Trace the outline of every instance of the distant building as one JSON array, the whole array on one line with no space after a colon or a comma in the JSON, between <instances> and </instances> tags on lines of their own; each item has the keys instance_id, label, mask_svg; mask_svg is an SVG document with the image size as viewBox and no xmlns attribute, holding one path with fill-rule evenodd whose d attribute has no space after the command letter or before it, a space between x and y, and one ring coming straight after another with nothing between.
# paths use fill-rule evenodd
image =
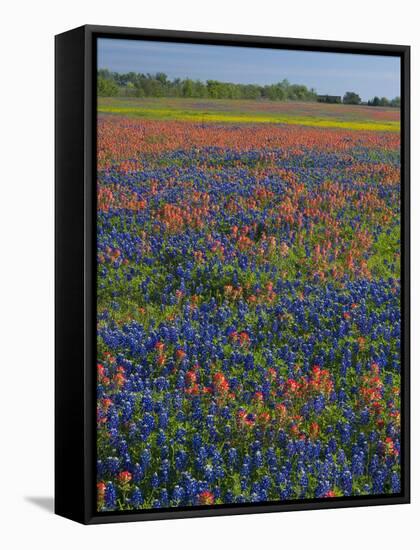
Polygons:
<instances>
[{"instance_id":1,"label":"distant building","mask_svg":"<svg viewBox=\"0 0 420 550\"><path fill-rule=\"evenodd\" d=\"M317 100L318 102L327 103L340 103L343 101L342 100L341 96L329 95L317 95Z\"/></svg>"}]
</instances>

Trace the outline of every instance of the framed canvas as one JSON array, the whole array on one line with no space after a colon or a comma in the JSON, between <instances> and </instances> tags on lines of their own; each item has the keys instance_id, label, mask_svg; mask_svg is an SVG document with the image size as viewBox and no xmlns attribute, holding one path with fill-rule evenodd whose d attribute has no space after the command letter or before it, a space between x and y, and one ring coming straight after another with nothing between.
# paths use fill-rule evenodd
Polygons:
<instances>
[{"instance_id":1,"label":"framed canvas","mask_svg":"<svg viewBox=\"0 0 420 550\"><path fill-rule=\"evenodd\" d=\"M409 503L409 118L409 46L400 46L124 28L85 26L56 36L56 258L55 513L86 524L159 519Z\"/></svg>"}]
</instances>

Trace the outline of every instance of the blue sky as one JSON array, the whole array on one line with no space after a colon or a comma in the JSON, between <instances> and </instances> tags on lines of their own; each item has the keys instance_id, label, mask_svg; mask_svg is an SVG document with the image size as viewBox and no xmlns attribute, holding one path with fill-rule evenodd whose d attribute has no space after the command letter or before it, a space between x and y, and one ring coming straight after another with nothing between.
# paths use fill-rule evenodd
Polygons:
<instances>
[{"instance_id":1,"label":"blue sky","mask_svg":"<svg viewBox=\"0 0 420 550\"><path fill-rule=\"evenodd\" d=\"M171 80L176 77L198 79L205 81L209 79L239 83L271 84L286 79L293 83L314 87L319 94L343 95L347 91L356 91L365 101L376 95L391 98L400 95L400 59L396 57L316 52L221 46L100 38L98 42L98 67L118 72L137 72L148 73L165 72Z\"/></svg>"}]
</instances>

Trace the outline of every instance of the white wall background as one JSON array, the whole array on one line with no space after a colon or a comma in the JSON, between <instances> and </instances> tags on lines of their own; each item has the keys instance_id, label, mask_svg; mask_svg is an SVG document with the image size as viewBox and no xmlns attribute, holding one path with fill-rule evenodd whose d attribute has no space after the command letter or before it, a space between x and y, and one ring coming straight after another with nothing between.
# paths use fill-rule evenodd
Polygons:
<instances>
[{"instance_id":1,"label":"white wall background","mask_svg":"<svg viewBox=\"0 0 420 550\"><path fill-rule=\"evenodd\" d=\"M420 223L419 154L420 108L419 77L420 39L416 1L360 0L298 0L294 1L266 0L157 0L145 2L124 0L19 1L11 0L2 4L1 46L0 123L1 162L0 167L0 308L0 462L0 543L3 548L59 549L96 548L106 549L151 548L191 549L305 548L318 549L417 548L420 511L418 466L420 421L418 404L420 393L418 370L420 323L417 313L420 305ZM52 514L53 476L53 35L85 23L308 38L407 44L412 45L412 172L413 248L412 252L413 424L413 501L411 505L156 522L84 527Z\"/></svg>"}]
</instances>

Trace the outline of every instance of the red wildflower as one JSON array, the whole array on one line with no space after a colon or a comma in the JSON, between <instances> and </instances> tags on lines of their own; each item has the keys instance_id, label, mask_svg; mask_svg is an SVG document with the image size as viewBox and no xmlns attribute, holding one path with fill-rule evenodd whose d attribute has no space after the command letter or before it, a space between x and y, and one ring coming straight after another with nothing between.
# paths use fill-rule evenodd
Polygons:
<instances>
[{"instance_id":1,"label":"red wildflower","mask_svg":"<svg viewBox=\"0 0 420 550\"><path fill-rule=\"evenodd\" d=\"M117 477L118 481L123 484L126 484L130 482L132 478L132 474L128 471L123 471L119 473Z\"/></svg>"},{"instance_id":2,"label":"red wildflower","mask_svg":"<svg viewBox=\"0 0 420 550\"><path fill-rule=\"evenodd\" d=\"M224 374L220 372L218 372L213 375L213 385L216 393L221 394L225 394L228 392L229 388L229 384Z\"/></svg>"},{"instance_id":3,"label":"red wildflower","mask_svg":"<svg viewBox=\"0 0 420 550\"><path fill-rule=\"evenodd\" d=\"M318 423L314 422L312 422L309 429L309 434L311 438L311 439L315 439L318 437L320 430Z\"/></svg>"},{"instance_id":4,"label":"red wildflower","mask_svg":"<svg viewBox=\"0 0 420 550\"><path fill-rule=\"evenodd\" d=\"M155 344L155 349L156 349L158 353L162 353L164 349L165 345L163 342L160 341Z\"/></svg>"},{"instance_id":5,"label":"red wildflower","mask_svg":"<svg viewBox=\"0 0 420 550\"><path fill-rule=\"evenodd\" d=\"M378 374L379 374L379 372L380 368L378 363L374 362L371 365L371 369L373 373Z\"/></svg>"},{"instance_id":6,"label":"red wildflower","mask_svg":"<svg viewBox=\"0 0 420 550\"><path fill-rule=\"evenodd\" d=\"M106 361L110 363L114 363L116 360L114 356L109 352L105 352L104 355L106 359Z\"/></svg>"},{"instance_id":7,"label":"red wildflower","mask_svg":"<svg viewBox=\"0 0 420 550\"><path fill-rule=\"evenodd\" d=\"M293 379L292 380L291 378L287 380L285 385L286 387L286 391L289 393L293 394L297 392L299 388L299 383Z\"/></svg>"},{"instance_id":8,"label":"red wildflower","mask_svg":"<svg viewBox=\"0 0 420 550\"><path fill-rule=\"evenodd\" d=\"M265 426L270 422L271 417L269 413L267 412L263 412L259 414L258 417L259 422Z\"/></svg>"},{"instance_id":9,"label":"red wildflower","mask_svg":"<svg viewBox=\"0 0 420 550\"><path fill-rule=\"evenodd\" d=\"M108 408L112 405L112 400L109 398L105 398L103 399L102 400L102 406L105 412L107 412Z\"/></svg>"},{"instance_id":10,"label":"red wildflower","mask_svg":"<svg viewBox=\"0 0 420 550\"><path fill-rule=\"evenodd\" d=\"M190 387L186 388L185 392L190 395L197 395L200 393L200 389L198 385L199 384L193 383Z\"/></svg>"},{"instance_id":11,"label":"red wildflower","mask_svg":"<svg viewBox=\"0 0 420 550\"><path fill-rule=\"evenodd\" d=\"M386 455L397 455L399 454L397 449L395 448L394 443L394 442L391 437L387 437L385 440L384 445L384 450Z\"/></svg>"},{"instance_id":12,"label":"red wildflower","mask_svg":"<svg viewBox=\"0 0 420 550\"><path fill-rule=\"evenodd\" d=\"M240 410L237 415L237 420L240 427L251 427L255 425L255 415L248 413L244 410Z\"/></svg>"},{"instance_id":13,"label":"red wildflower","mask_svg":"<svg viewBox=\"0 0 420 550\"><path fill-rule=\"evenodd\" d=\"M118 387L122 387L125 384L126 380L126 379L123 373L119 372L114 377L115 382Z\"/></svg>"},{"instance_id":14,"label":"red wildflower","mask_svg":"<svg viewBox=\"0 0 420 550\"><path fill-rule=\"evenodd\" d=\"M176 350L176 357L177 361L181 362L185 357L186 356L186 352L184 350L180 349Z\"/></svg>"},{"instance_id":15,"label":"red wildflower","mask_svg":"<svg viewBox=\"0 0 420 550\"><path fill-rule=\"evenodd\" d=\"M164 365L166 361L166 358L165 354L160 354L157 358L157 362L158 366L162 366Z\"/></svg>"},{"instance_id":16,"label":"red wildflower","mask_svg":"<svg viewBox=\"0 0 420 550\"><path fill-rule=\"evenodd\" d=\"M264 401L264 397L262 392L258 391L254 394L254 399L256 402L261 403Z\"/></svg>"},{"instance_id":17,"label":"red wildflower","mask_svg":"<svg viewBox=\"0 0 420 550\"><path fill-rule=\"evenodd\" d=\"M241 345L245 345L249 344L250 340L250 338L247 332L245 331L244 331L239 334L239 340Z\"/></svg>"},{"instance_id":18,"label":"red wildflower","mask_svg":"<svg viewBox=\"0 0 420 550\"><path fill-rule=\"evenodd\" d=\"M197 379L197 376L195 371L191 369L192 370L187 371L185 375L185 380L187 385L190 386L191 386L196 383Z\"/></svg>"},{"instance_id":19,"label":"red wildflower","mask_svg":"<svg viewBox=\"0 0 420 550\"><path fill-rule=\"evenodd\" d=\"M287 415L287 409L285 404L283 403L279 403L275 405L275 409L277 414L278 419L282 422L286 419Z\"/></svg>"},{"instance_id":20,"label":"red wildflower","mask_svg":"<svg viewBox=\"0 0 420 550\"><path fill-rule=\"evenodd\" d=\"M272 380L276 379L277 375L276 371L274 370L276 369L270 368L268 370L268 375Z\"/></svg>"},{"instance_id":21,"label":"red wildflower","mask_svg":"<svg viewBox=\"0 0 420 550\"><path fill-rule=\"evenodd\" d=\"M103 500L105 495L106 485L103 481L97 483L97 490L98 500Z\"/></svg>"},{"instance_id":22,"label":"red wildflower","mask_svg":"<svg viewBox=\"0 0 420 550\"><path fill-rule=\"evenodd\" d=\"M214 503L214 495L212 492L208 491L203 491L203 492L199 494L198 499L200 505L210 505Z\"/></svg>"}]
</instances>

